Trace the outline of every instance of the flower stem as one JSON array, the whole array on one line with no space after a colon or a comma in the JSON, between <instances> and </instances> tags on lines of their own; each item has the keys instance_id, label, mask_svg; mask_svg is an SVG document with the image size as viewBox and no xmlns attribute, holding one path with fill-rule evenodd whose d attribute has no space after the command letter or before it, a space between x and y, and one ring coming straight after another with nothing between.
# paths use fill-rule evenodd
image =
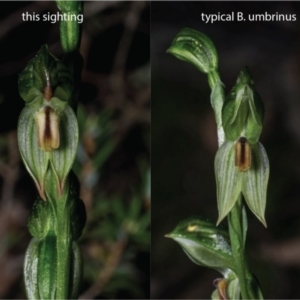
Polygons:
<instances>
[{"instance_id":1,"label":"flower stem","mask_svg":"<svg viewBox=\"0 0 300 300\"><path fill-rule=\"evenodd\" d=\"M241 293L243 299L251 299L248 290L246 279L246 261L244 255L245 250L244 245L244 241L242 223L242 199L241 194L238 200L231 211L228 216L228 221L231 244L232 249L235 260L235 264L240 285Z\"/></svg>"},{"instance_id":2,"label":"flower stem","mask_svg":"<svg viewBox=\"0 0 300 300\"><path fill-rule=\"evenodd\" d=\"M67 206L68 199L65 201L59 201L60 199L57 202L57 284L56 299L69 299L69 291L70 269L71 246L72 244L70 228L70 212Z\"/></svg>"},{"instance_id":3,"label":"flower stem","mask_svg":"<svg viewBox=\"0 0 300 300\"><path fill-rule=\"evenodd\" d=\"M242 196L240 195L238 200L229 214L228 217L229 232L233 254L235 261L236 270L240 285L241 293L243 299L263 299L263 295L257 282L251 273L248 263L248 260L245 253L245 245L247 226L247 219L242 202Z\"/></svg>"}]
</instances>

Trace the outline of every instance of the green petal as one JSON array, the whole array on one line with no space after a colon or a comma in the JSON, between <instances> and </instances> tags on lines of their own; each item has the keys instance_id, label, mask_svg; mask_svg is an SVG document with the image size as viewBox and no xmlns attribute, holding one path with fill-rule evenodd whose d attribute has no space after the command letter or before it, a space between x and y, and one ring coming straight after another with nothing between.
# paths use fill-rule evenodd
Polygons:
<instances>
[{"instance_id":1,"label":"green petal","mask_svg":"<svg viewBox=\"0 0 300 300\"><path fill-rule=\"evenodd\" d=\"M26 106L22 111L19 118L18 127L18 142L21 156L26 167L29 173L32 177L35 183L39 193L41 197L45 200L44 185L46 172L48 167L49 156L48 152L46 152L38 148L37 134L37 130L36 125L32 111Z\"/></svg>"},{"instance_id":2,"label":"green petal","mask_svg":"<svg viewBox=\"0 0 300 300\"><path fill-rule=\"evenodd\" d=\"M247 203L250 209L263 224L267 227L265 219L265 212L266 202L267 188L269 176L269 161L265 149L261 143L257 143L256 145L252 145L252 160L250 169L246 172L244 172L243 185L242 192Z\"/></svg>"},{"instance_id":3,"label":"green petal","mask_svg":"<svg viewBox=\"0 0 300 300\"><path fill-rule=\"evenodd\" d=\"M58 193L59 197L61 196L65 181L70 171L75 158L77 152L78 140L78 125L76 117L73 111L70 106L67 106L63 112L62 111L60 126L60 144L59 148L51 152L50 161L54 172L56 176L58 188Z\"/></svg>"},{"instance_id":4,"label":"green petal","mask_svg":"<svg viewBox=\"0 0 300 300\"><path fill-rule=\"evenodd\" d=\"M217 227L211 222L199 217L192 217L180 222L176 228L169 234L166 236L173 239L180 244L184 251L193 262L199 265L209 267L215 269L224 275L224 276L231 272L234 268L229 237L227 232L223 229Z\"/></svg>"},{"instance_id":5,"label":"green petal","mask_svg":"<svg viewBox=\"0 0 300 300\"><path fill-rule=\"evenodd\" d=\"M217 200L219 213L219 217L217 223L218 224L222 221L231 210L236 202L240 193L242 189L242 175L235 166L235 160L234 143L226 140L218 150L215 159L215 171L217 187Z\"/></svg>"},{"instance_id":6,"label":"green petal","mask_svg":"<svg viewBox=\"0 0 300 300\"><path fill-rule=\"evenodd\" d=\"M166 51L172 54L176 57L180 59L191 63L198 68L201 72L205 73L209 73L217 70L218 65L218 61L217 52L213 43L206 35L195 30L188 28L182 28L179 32L175 37L170 48Z\"/></svg>"}]
</instances>

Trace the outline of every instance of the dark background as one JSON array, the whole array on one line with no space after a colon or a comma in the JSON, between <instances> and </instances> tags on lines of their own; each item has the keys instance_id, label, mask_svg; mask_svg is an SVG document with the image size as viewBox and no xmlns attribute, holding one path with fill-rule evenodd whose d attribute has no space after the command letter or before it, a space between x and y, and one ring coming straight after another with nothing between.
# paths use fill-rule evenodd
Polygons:
<instances>
[{"instance_id":1,"label":"dark background","mask_svg":"<svg viewBox=\"0 0 300 300\"><path fill-rule=\"evenodd\" d=\"M260 281L265 298L274 299L299 298L300 292L300 217L300 84L300 3L295 2L151 2L151 55L152 77L152 194L153 204L152 209L151 294L153 299L209 299L213 290L213 280L221 275L215 271L197 266L190 261L177 243L163 236L173 230L180 220L192 215L202 215L217 221L216 191L213 164L217 146L216 128L213 113L210 103L210 91L207 81L207 77L190 64L179 60L166 52L177 32L184 27L189 27L199 30L211 38L217 49L219 56L219 70L228 94L240 70L245 66L249 66L258 92L261 96L266 110L263 130L260 140L267 152L270 163L270 175L266 211L267 229L248 211L249 224L247 246L251 268ZM200 17L200 13L231 13L231 11L249 13L270 13L297 14L297 22L216 22L212 24L205 24Z\"/></svg>"},{"instance_id":2,"label":"dark background","mask_svg":"<svg viewBox=\"0 0 300 300\"><path fill-rule=\"evenodd\" d=\"M132 298L149 298L150 202L149 172L150 140L150 8L149 2L91 1L84 3L84 17L81 46L80 51L84 60L79 100L81 104L78 109L80 139L78 155L73 168L81 183L81 197L85 202L88 218L84 232L79 242L83 253L84 261L84 276L80 292L81 297L101 299ZM17 121L24 104L18 93L18 75L25 67L28 61L35 56L42 44L47 43L51 52L60 59L63 55L59 38L59 23L43 22L22 22L21 14L25 12L41 14L58 12L54 1L43 1L25 2L8 1L0 3L0 270L0 299L21 299L25 297L22 269L24 254L31 238L27 226L27 218L37 195L35 187L20 158L16 138Z\"/></svg>"}]
</instances>

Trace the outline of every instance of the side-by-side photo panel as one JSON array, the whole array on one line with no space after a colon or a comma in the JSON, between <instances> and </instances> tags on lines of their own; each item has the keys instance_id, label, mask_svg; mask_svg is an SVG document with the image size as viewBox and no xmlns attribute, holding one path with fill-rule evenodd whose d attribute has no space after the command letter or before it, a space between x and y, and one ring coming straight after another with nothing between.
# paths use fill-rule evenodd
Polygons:
<instances>
[{"instance_id":1,"label":"side-by-side photo panel","mask_svg":"<svg viewBox=\"0 0 300 300\"><path fill-rule=\"evenodd\" d=\"M0 218L0 299L150 299L150 293L150 133L150 1L3 1L0 5Z\"/></svg>"},{"instance_id":2,"label":"side-by-side photo panel","mask_svg":"<svg viewBox=\"0 0 300 300\"><path fill-rule=\"evenodd\" d=\"M300 4L295 2L177 2L151 2L151 56L152 96L151 153L152 187L151 299L275 299L298 298L300 294L299 282L300 212L300 131L299 127L300 105L300 42Z\"/></svg>"}]
</instances>

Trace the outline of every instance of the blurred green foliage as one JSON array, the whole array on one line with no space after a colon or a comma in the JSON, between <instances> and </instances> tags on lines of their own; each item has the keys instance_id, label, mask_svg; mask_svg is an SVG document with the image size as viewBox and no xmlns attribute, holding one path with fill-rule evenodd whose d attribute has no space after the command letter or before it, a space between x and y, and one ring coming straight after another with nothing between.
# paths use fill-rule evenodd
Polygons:
<instances>
[{"instance_id":1,"label":"blurred green foliage","mask_svg":"<svg viewBox=\"0 0 300 300\"><path fill-rule=\"evenodd\" d=\"M139 170L139 185L131 187L131 193L123 194L117 191L111 194L96 188L102 175L101 171L104 164L108 161L121 140L114 133L114 123L116 115L112 109L105 108L97 115L89 114L82 104L78 106L78 117L80 137L79 149L74 169L83 182L87 189L92 191L92 202L90 208L88 204L88 218L84 233L80 241L83 248L85 258L84 277L85 286L88 282L93 282L98 296L106 298L118 298L121 292L127 294L129 298L146 298L145 292L141 286L140 273L136 266L135 259L137 253L149 253L150 245L150 167L146 157L138 157L136 162ZM82 174L85 164L89 164L89 172L82 178Z\"/></svg>"}]
</instances>

